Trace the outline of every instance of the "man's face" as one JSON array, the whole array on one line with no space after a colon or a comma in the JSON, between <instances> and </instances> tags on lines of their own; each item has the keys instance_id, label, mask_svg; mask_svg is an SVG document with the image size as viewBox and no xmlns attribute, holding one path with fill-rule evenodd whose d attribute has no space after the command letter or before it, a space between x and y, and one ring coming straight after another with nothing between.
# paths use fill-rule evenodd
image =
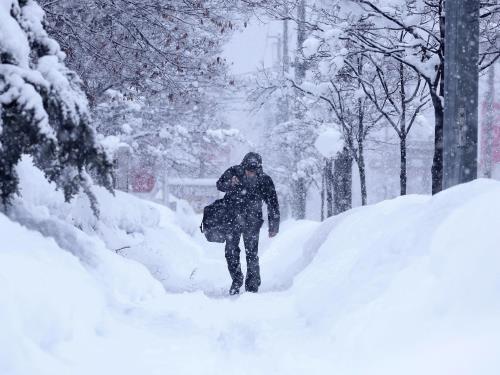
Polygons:
<instances>
[{"instance_id":1,"label":"man's face","mask_svg":"<svg viewBox=\"0 0 500 375\"><path fill-rule=\"evenodd\" d=\"M245 171L245 175L248 177L255 177L256 175L256 171L254 170L250 170L246 169Z\"/></svg>"}]
</instances>

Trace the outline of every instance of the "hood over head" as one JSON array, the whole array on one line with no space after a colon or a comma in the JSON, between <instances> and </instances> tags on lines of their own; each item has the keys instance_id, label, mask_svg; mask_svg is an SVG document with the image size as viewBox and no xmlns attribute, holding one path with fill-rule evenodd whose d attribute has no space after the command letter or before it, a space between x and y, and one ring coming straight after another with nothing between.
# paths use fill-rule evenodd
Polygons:
<instances>
[{"instance_id":1,"label":"hood over head","mask_svg":"<svg viewBox=\"0 0 500 375\"><path fill-rule=\"evenodd\" d=\"M242 161L241 165L244 169L253 170L254 170L261 173L262 171L262 158L258 153L252 152L248 152L244 157Z\"/></svg>"}]
</instances>

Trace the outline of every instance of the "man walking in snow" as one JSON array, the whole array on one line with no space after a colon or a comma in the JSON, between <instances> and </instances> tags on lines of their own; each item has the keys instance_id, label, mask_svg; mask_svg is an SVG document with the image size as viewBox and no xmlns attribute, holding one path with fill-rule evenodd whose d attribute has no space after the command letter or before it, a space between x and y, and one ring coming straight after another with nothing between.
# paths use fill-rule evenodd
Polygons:
<instances>
[{"instance_id":1,"label":"man walking in snow","mask_svg":"<svg viewBox=\"0 0 500 375\"><path fill-rule=\"evenodd\" d=\"M280 216L278 200L273 181L262 169L262 158L258 153L250 152L244 158L240 165L233 166L226 170L217 182L217 189L226 193L224 199L229 208L231 217L229 230L226 236L225 254L232 283L230 290L230 295L238 294L243 282L243 274L241 270L239 241L242 234L246 253L247 271L245 282L245 291L257 292L261 282L260 273L258 251L259 232L263 223L262 210L262 201L266 202L268 214L269 237L274 237L279 231Z\"/></svg>"}]
</instances>

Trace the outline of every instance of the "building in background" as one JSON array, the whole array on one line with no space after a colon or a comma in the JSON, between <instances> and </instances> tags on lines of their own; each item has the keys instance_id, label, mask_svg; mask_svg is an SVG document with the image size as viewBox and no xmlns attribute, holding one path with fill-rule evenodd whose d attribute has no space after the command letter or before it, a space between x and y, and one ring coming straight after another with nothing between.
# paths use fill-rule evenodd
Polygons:
<instances>
[{"instance_id":1,"label":"building in background","mask_svg":"<svg viewBox=\"0 0 500 375\"><path fill-rule=\"evenodd\" d=\"M199 158L200 162L199 168L190 172L186 171L183 173L164 166L156 160L145 158L133 158L127 147L121 147L115 153L115 189L131 193L135 195L176 209L176 202L180 199L186 201L196 212L201 213L204 207L223 195L216 188L217 177L230 165L231 147L207 147L203 156Z\"/></svg>"},{"instance_id":2,"label":"building in background","mask_svg":"<svg viewBox=\"0 0 500 375\"><path fill-rule=\"evenodd\" d=\"M221 198L221 193L217 190L216 185L217 178L172 178L167 180L168 190L169 193L177 198L187 201L191 206L195 212L200 213L202 212L204 207L217 199Z\"/></svg>"}]
</instances>

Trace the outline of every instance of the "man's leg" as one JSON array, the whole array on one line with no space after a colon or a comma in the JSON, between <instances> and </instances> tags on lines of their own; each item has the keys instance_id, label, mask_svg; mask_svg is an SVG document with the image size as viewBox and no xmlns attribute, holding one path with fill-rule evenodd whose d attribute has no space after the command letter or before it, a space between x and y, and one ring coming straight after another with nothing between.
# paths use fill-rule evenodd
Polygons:
<instances>
[{"instance_id":1,"label":"man's leg","mask_svg":"<svg viewBox=\"0 0 500 375\"><path fill-rule=\"evenodd\" d=\"M252 292L257 292L259 287L261 283L260 272L259 260L258 253L258 246L260 225L258 226L253 226L244 230L243 234L243 238L245 247L246 254L247 268L247 273L245 283L245 290Z\"/></svg>"},{"instance_id":2,"label":"man's leg","mask_svg":"<svg viewBox=\"0 0 500 375\"><path fill-rule=\"evenodd\" d=\"M232 283L231 290L238 289L242 286L243 282L243 274L241 270L240 259L240 252L239 243L241 235L241 230L235 229L228 234L226 238L225 251L225 255L227 262L229 272L232 279Z\"/></svg>"}]
</instances>

